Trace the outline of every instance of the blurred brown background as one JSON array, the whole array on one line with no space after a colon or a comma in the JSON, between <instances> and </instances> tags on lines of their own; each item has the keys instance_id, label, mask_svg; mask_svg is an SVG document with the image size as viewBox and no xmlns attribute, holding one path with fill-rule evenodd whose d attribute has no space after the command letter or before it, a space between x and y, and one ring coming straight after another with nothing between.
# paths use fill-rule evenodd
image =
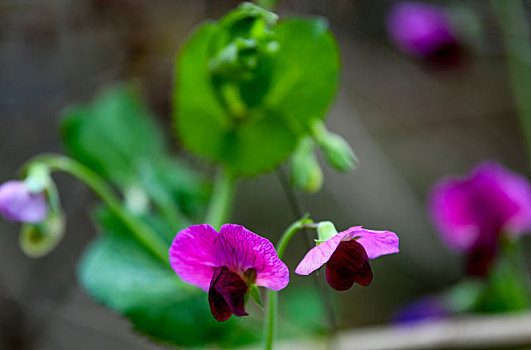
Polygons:
<instances>
[{"instance_id":1,"label":"blurred brown background","mask_svg":"<svg viewBox=\"0 0 531 350\"><path fill-rule=\"evenodd\" d=\"M449 6L460 15L466 49L466 58L461 67L434 69L400 54L389 44L385 30L385 17L394 1L346 0L281 0L277 10L282 15L321 15L327 17L340 45L343 62L342 86L328 119L329 128L345 137L353 147L360 160L360 167L352 174L338 174L325 169L325 185L317 195L301 195L301 204L317 220L331 219L340 230L355 225L396 231L401 239L401 254L382 258L374 262L375 280L369 288L358 287L342 293L333 292L340 328L387 322L399 306L424 294L436 291L458 280L461 274L459 257L447 251L431 227L426 209L426 197L431 185L447 173L463 173L480 160L495 159L518 172L529 174L528 151L515 108L507 75L500 32L489 3L481 0L436 2ZM239 1L145 0L0 0L0 182L12 178L21 164L31 156L41 152L61 152L58 129L61 110L67 104L88 101L100 87L124 80L135 80L141 84L152 108L171 134L170 101L174 59L183 38L206 17L218 18ZM63 175L57 178L68 221L66 238L53 253L40 260L29 260L18 248L18 227L0 219L0 349L156 349L160 347L131 332L128 322L92 301L75 282L76 263L84 248L96 233L87 211L96 201L83 185ZM275 240L286 226L295 219L276 173L240 182L233 220ZM287 265L292 269L305 252L301 238L288 249ZM292 279L296 284L314 285L293 274ZM178 142L174 142L176 152L181 152Z\"/></svg>"}]
</instances>

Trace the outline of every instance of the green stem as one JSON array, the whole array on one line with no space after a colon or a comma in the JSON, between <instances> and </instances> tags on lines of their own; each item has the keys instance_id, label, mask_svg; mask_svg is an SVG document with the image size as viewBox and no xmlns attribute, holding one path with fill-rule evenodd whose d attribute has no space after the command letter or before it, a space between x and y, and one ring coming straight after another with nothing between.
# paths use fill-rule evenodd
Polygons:
<instances>
[{"instance_id":1,"label":"green stem","mask_svg":"<svg viewBox=\"0 0 531 350\"><path fill-rule=\"evenodd\" d=\"M168 247L149 226L139 219L125 210L110 188L104 180L94 172L78 162L70 158L59 155L41 155L30 160L26 167L32 164L37 163L43 164L51 170L63 171L75 177L87 185L90 189L96 193L115 215L119 217L134 235L136 239L152 252L158 258L166 264L169 264L168 253Z\"/></svg>"},{"instance_id":2,"label":"green stem","mask_svg":"<svg viewBox=\"0 0 531 350\"><path fill-rule=\"evenodd\" d=\"M273 344L275 337L276 333L276 329L275 325L276 325L277 314L278 296L278 292L272 290L268 290L267 313L264 349L269 350L273 349Z\"/></svg>"},{"instance_id":3,"label":"green stem","mask_svg":"<svg viewBox=\"0 0 531 350\"><path fill-rule=\"evenodd\" d=\"M225 169L219 169L215 182L205 222L216 229L220 228L222 224L226 222L230 214L236 186L236 178Z\"/></svg>"},{"instance_id":4,"label":"green stem","mask_svg":"<svg viewBox=\"0 0 531 350\"><path fill-rule=\"evenodd\" d=\"M268 298L266 322L264 326L265 328L265 336L264 349L268 350L272 350L276 332L276 328L278 297L278 291L268 290ZM294 234L308 225L312 224L312 221L306 216L289 226L282 235L277 245L277 254L279 259L281 259L290 241Z\"/></svg>"}]
</instances>

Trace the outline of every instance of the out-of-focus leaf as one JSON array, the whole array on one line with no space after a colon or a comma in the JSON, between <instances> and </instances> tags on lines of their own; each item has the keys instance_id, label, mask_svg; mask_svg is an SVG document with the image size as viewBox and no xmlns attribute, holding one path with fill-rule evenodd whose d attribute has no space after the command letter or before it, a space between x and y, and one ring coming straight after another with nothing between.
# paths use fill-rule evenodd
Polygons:
<instances>
[{"instance_id":1,"label":"out-of-focus leaf","mask_svg":"<svg viewBox=\"0 0 531 350\"><path fill-rule=\"evenodd\" d=\"M291 327L287 326L288 322L285 322L286 327L283 327L281 331L285 336L294 335L298 336L312 334L324 334L326 330L325 326L326 322L325 310L323 306L323 302L317 290L314 288L300 288L288 290L283 294L282 299L281 315L291 324Z\"/></svg>"},{"instance_id":2,"label":"out-of-focus leaf","mask_svg":"<svg viewBox=\"0 0 531 350\"><path fill-rule=\"evenodd\" d=\"M67 150L73 157L101 175L110 179L120 186L127 186L136 181L137 166L141 160L161 156L165 151L164 139L162 133L137 90L130 86L123 85L105 90L90 104L69 107L63 112L62 135L64 144Z\"/></svg>"},{"instance_id":3,"label":"out-of-focus leaf","mask_svg":"<svg viewBox=\"0 0 531 350\"><path fill-rule=\"evenodd\" d=\"M86 250L78 268L79 279L84 288L96 299L105 305L129 318L136 329L154 339L186 347L214 344L221 345L240 345L255 341L257 336L252 333L253 326L252 322L233 319L223 323L217 322L211 315L206 293L198 288L186 284L179 279L169 266L158 261L133 239L125 227L108 212L102 212L97 218L105 233Z\"/></svg>"},{"instance_id":4,"label":"out-of-focus leaf","mask_svg":"<svg viewBox=\"0 0 531 350\"><path fill-rule=\"evenodd\" d=\"M209 63L213 49L226 34L223 27L207 22L185 43L177 60L174 98L177 132L184 145L192 151L208 159L222 163L234 173L241 175L252 175L271 170L287 157L295 148L298 138L310 132L310 122L317 118L323 118L336 92L340 66L337 46L324 21L319 19L290 19L281 22L273 28L279 49L258 55L256 67L246 78L214 78L209 70ZM227 105L236 106L236 116Z\"/></svg>"},{"instance_id":5,"label":"out-of-focus leaf","mask_svg":"<svg viewBox=\"0 0 531 350\"><path fill-rule=\"evenodd\" d=\"M170 209L180 211L185 215L193 219L199 217L203 212L209 197L210 191L210 185L204 176L190 169L181 162L176 159L165 157L161 157L141 162L139 166L139 171L140 183L149 195L157 203L167 205Z\"/></svg>"},{"instance_id":6,"label":"out-of-focus leaf","mask_svg":"<svg viewBox=\"0 0 531 350\"><path fill-rule=\"evenodd\" d=\"M483 312L504 312L526 310L531 306L531 302L526 279L527 270L519 266L516 243L512 242L504 245L503 252L498 258L495 265L490 273L483 289L474 307L474 311ZM509 244L513 244L512 248Z\"/></svg>"}]
</instances>

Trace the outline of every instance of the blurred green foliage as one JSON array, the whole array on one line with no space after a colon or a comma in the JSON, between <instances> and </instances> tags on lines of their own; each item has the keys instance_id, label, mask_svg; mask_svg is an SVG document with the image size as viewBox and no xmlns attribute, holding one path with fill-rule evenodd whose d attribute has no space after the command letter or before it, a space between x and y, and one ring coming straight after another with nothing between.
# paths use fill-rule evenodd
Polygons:
<instances>
[{"instance_id":1,"label":"blurred green foliage","mask_svg":"<svg viewBox=\"0 0 531 350\"><path fill-rule=\"evenodd\" d=\"M287 19L275 24L276 15L250 4L244 4L217 23L208 22L201 26L184 45L177 60L174 95L176 127L179 138L187 148L201 156L222 164L236 175L253 175L271 170L280 164L295 148L299 138L310 133L312 120L323 119L337 89L340 65L337 45L324 20L320 19Z\"/></svg>"},{"instance_id":2,"label":"blurred green foliage","mask_svg":"<svg viewBox=\"0 0 531 350\"><path fill-rule=\"evenodd\" d=\"M125 200L130 189L135 188L146 196L148 205L144 211L135 213L165 241L169 247L175 234L204 212L209 193L209 186L202 176L196 173L170 155L162 131L154 121L138 91L130 86L122 85L103 91L91 104L67 109L64 115L63 132L65 148L76 159L123 190ZM108 210L102 208L94 215L102 235L87 249L78 267L78 273L81 284L94 298L130 319L136 329L160 341L170 342L182 346L196 346L209 344L228 345L246 344L257 339L252 322L243 323L238 320L218 324L211 315L205 293L198 289L182 282L168 265L155 258L145 247L135 240L134 236L122 222Z\"/></svg>"}]
</instances>

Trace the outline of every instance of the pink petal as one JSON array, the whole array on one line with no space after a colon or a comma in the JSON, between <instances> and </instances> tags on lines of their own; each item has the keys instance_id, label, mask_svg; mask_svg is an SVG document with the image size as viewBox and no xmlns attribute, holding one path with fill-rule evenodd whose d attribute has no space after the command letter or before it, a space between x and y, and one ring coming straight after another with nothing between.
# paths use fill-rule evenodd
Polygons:
<instances>
[{"instance_id":1,"label":"pink petal","mask_svg":"<svg viewBox=\"0 0 531 350\"><path fill-rule=\"evenodd\" d=\"M380 231L364 229L360 227L353 227L346 231L348 234L346 239L354 239L364 247L369 259L374 259L380 256L399 252L399 238L395 233L388 231Z\"/></svg>"},{"instance_id":2,"label":"pink petal","mask_svg":"<svg viewBox=\"0 0 531 350\"><path fill-rule=\"evenodd\" d=\"M45 194L43 193L31 194L23 181L8 181L0 186L0 212L6 219L19 222L33 223L37 223L42 221L46 218L48 211Z\"/></svg>"},{"instance_id":3,"label":"pink petal","mask_svg":"<svg viewBox=\"0 0 531 350\"><path fill-rule=\"evenodd\" d=\"M499 205L504 205L499 202L509 202L504 204L508 208L504 211L507 212L506 222L504 227L509 234L520 235L527 232L531 229L531 186L528 180L524 177L508 170L499 164L494 162L483 162L475 169L476 173L491 178L493 182L497 184L498 189L504 194L505 200L498 200Z\"/></svg>"},{"instance_id":4,"label":"pink petal","mask_svg":"<svg viewBox=\"0 0 531 350\"><path fill-rule=\"evenodd\" d=\"M179 277L186 282L197 286L208 292L215 267L223 266L219 262L217 248L214 244L220 235L209 225L193 225L179 232L176 236L169 250L170 264Z\"/></svg>"},{"instance_id":5,"label":"pink petal","mask_svg":"<svg viewBox=\"0 0 531 350\"><path fill-rule=\"evenodd\" d=\"M430 199L430 209L435 225L448 245L458 250L471 251L480 240L489 239L497 239L497 236L503 232L514 235L520 235L531 229L531 186L525 178L512 172L493 162L485 162L476 167L466 179L450 178L444 179L437 184L432 191Z\"/></svg>"},{"instance_id":6,"label":"pink petal","mask_svg":"<svg viewBox=\"0 0 531 350\"><path fill-rule=\"evenodd\" d=\"M440 181L432 190L429 201L429 206L433 220L444 241L451 247L457 250L469 250L477 240L479 235L479 228L476 222L476 216L470 203L470 198L469 191L466 184L463 184L460 180L452 178L448 178Z\"/></svg>"},{"instance_id":7,"label":"pink petal","mask_svg":"<svg viewBox=\"0 0 531 350\"><path fill-rule=\"evenodd\" d=\"M218 255L218 260L221 266L226 266L232 271L242 276L243 272L249 269L256 269L256 278L255 285L262 286L274 290L279 290L285 288L289 281L289 271L287 267L278 257L275 249L272 243L268 240L248 230L242 226L233 224L226 224L221 227L219 239L216 243L216 248Z\"/></svg>"},{"instance_id":8,"label":"pink petal","mask_svg":"<svg viewBox=\"0 0 531 350\"><path fill-rule=\"evenodd\" d=\"M295 273L302 275L307 275L314 271L318 269L327 262L328 262L334 252L342 240L349 232L348 230L339 233L331 238L311 249L305 256L296 268Z\"/></svg>"}]
</instances>

